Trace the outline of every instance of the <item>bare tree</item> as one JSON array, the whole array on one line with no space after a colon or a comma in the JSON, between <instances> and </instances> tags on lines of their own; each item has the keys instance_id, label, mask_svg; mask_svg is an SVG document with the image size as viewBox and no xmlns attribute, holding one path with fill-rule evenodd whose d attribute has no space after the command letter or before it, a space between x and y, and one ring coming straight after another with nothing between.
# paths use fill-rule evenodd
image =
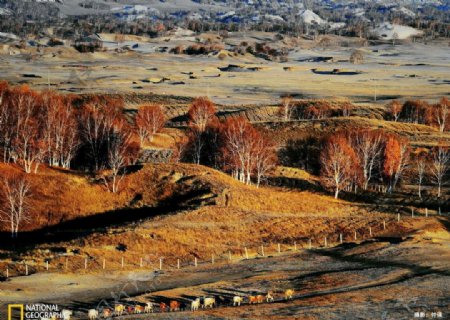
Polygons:
<instances>
[{"instance_id":1,"label":"bare tree","mask_svg":"<svg viewBox=\"0 0 450 320\"><path fill-rule=\"evenodd\" d=\"M294 111L293 98L289 96L282 98L280 109L280 113L284 120L284 121L288 121L291 120Z\"/></svg>"},{"instance_id":2,"label":"bare tree","mask_svg":"<svg viewBox=\"0 0 450 320\"><path fill-rule=\"evenodd\" d=\"M108 165L111 172L109 176L102 176L105 184L111 192L116 193L119 191L120 185L125 175L125 166L132 162L132 158L134 157L132 145L132 133L126 125L124 120L115 124L109 140L108 157Z\"/></svg>"},{"instance_id":3,"label":"bare tree","mask_svg":"<svg viewBox=\"0 0 450 320\"><path fill-rule=\"evenodd\" d=\"M444 132L446 129L448 125L448 120L450 117L450 101L444 97L445 98L442 98L440 102L434 106L435 115L437 123L438 123L440 132Z\"/></svg>"},{"instance_id":4,"label":"bare tree","mask_svg":"<svg viewBox=\"0 0 450 320\"><path fill-rule=\"evenodd\" d=\"M450 152L449 147L442 144L440 144L434 148L433 153L433 161L431 169L432 176L434 181L438 188L438 197L442 196L441 195L441 191L442 187L445 183L444 179L447 172L449 168L450 162Z\"/></svg>"},{"instance_id":5,"label":"bare tree","mask_svg":"<svg viewBox=\"0 0 450 320\"><path fill-rule=\"evenodd\" d=\"M17 238L20 227L23 222L28 221L30 217L29 204L30 191L31 187L28 181L21 175L11 175L3 178L3 182L1 186L2 204L0 208L0 219L9 225L12 238Z\"/></svg>"},{"instance_id":6,"label":"bare tree","mask_svg":"<svg viewBox=\"0 0 450 320\"><path fill-rule=\"evenodd\" d=\"M161 106L157 105L147 105L140 108L136 117L136 124L140 140L142 146L146 140L150 142L153 141L154 135L158 132L164 127L165 121L165 117L163 112Z\"/></svg>"},{"instance_id":7,"label":"bare tree","mask_svg":"<svg viewBox=\"0 0 450 320\"><path fill-rule=\"evenodd\" d=\"M365 130L359 130L351 136L352 138L352 144L354 145L354 149L359 159L359 164L362 170L363 186L364 190L367 190L369 184L375 167L379 160L382 149L382 137L381 133L377 131Z\"/></svg>"},{"instance_id":8,"label":"bare tree","mask_svg":"<svg viewBox=\"0 0 450 320\"><path fill-rule=\"evenodd\" d=\"M418 189L418 195L420 199L422 196L422 192L421 194L423 181L424 180L426 171L426 157L425 155L421 153L422 154L418 154L416 160L417 177Z\"/></svg>"}]
</instances>

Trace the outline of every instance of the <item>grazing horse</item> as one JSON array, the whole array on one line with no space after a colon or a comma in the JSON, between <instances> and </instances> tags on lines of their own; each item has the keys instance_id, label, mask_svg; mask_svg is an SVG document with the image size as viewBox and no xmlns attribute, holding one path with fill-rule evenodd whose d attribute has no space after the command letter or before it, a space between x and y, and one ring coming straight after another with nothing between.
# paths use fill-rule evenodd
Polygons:
<instances>
[{"instance_id":1,"label":"grazing horse","mask_svg":"<svg viewBox=\"0 0 450 320\"><path fill-rule=\"evenodd\" d=\"M93 320L97 319L99 314L97 310L95 309L91 309L89 310L88 311L88 316L89 320Z\"/></svg>"},{"instance_id":2,"label":"grazing horse","mask_svg":"<svg viewBox=\"0 0 450 320\"><path fill-rule=\"evenodd\" d=\"M146 304L144 310L145 313L152 313L154 311L153 304L152 302L146 302Z\"/></svg>"},{"instance_id":3,"label":"grazing horse","mask_svg":"<svg viewBox=\"0 0 450 320\"><path fill-rule=\"evenodd\" d=\"M249 304L254 304L258 303L257 297L255 296L249 296L248 299L249 300Z\"/></svg>"},{"instance_id":4,"label":"grazing horse","mask_svg":"<svg viewBox=\"0 0 450 320\"><path fill-rule=\"evenodd\" d=\"M200 298L196 298L195 300L191 302L191 311L197 311L199 309L200 305Z\"/></svg>"},{"instance_id":5,"label":"grazing horse","mask_svg":"<svg viewBox=\"0 0 450 320\"><path fill-rule=\"evenodd\" d=\"M234 296L233 299L233 306L240 306L243 301L243 297L239 296Z\"/></svg>"},{"instance_id":6,"label":"grazing horse","mask_svg":"<svg viewBox=\"0 0 450 320\"><path fill-rule=\"evenodd\" d=\"M207 307L213 308L216 304L216 299L213 297L207 297L205 298L204 299L203 308L209 308Z\"/></svg>"},{"instance_id":7,"label":"grazing horse","mask_svg":"<svg viewBox=\"0 0 450 320\"><path fill-rule=\"evenodd\" d=\"M168 307L166 303L162 302L161 302L159 306L161 312L165 312L167 311L167 307Z\"/></svg>"},{"instance_id":8,"label":"grazing horse","mask_svg":"<svg viewBox=\"0 0 450 320\"><path fill-rule=\"evenodd\" d=\"M118 316L122 316L125 310L125 306L121 304L119 304L114 306L114 315Z\"/></svg>"},{"instance_id":9,"label":"grazing horse","mask_svg":"<svg viewBox=\"0 0 450 320\"><path fill-rule=\"evenodd\" d=\"M112 314L112 313L111 309L107 308L105 308L104 310L103 308L102 317L106 319L106 318L110 318Z\"/></svg>"},{"instance_id":10,"label":"grazing horse","mask_svg":"<svg viewBox=\"0 0 450 320\"><path fill-rule=\"evenodd\" d=\"M169 306L170 304L170 311L172 312L179 311L181 307L181 306L180 302L173 300L171 300Z\"/></svg>"},{"instance_id":11,"label":"grazing horse","mask_svg":"<svg viewBox=\"0 0 450 320\"><path fill-rule=\"evenodd\" d=\"M144 307L140 305L136 305L134 311L135 314L140 314L144 312Z\"/></svg>"},{"instance_id":12,"label":"grazing horse","mask_svg":"<svg viewBox=\"0 0 450 320\"><path fill-rule=\"evenodd\" d=\"M285 292L285 299L287 300L291 300L293 299L294 291L293 289L287 289Z\"/></svg>"}]
</instances>

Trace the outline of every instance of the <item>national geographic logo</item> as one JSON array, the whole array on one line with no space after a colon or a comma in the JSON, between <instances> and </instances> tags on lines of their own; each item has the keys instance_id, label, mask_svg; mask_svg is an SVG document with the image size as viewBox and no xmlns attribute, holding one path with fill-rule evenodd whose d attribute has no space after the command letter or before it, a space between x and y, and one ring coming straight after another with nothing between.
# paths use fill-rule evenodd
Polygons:
<instances>
[{"instance_id":1,"label":"national geographic logo","mask_svg":"<svg viewBox=\"0 0 450 320\"><path fill-rule=\"evenodd\" d=\"M48 319L63 318L62 313L57 304L8 304L8 320L33 320Z\"/></svg>"}]
</instances>

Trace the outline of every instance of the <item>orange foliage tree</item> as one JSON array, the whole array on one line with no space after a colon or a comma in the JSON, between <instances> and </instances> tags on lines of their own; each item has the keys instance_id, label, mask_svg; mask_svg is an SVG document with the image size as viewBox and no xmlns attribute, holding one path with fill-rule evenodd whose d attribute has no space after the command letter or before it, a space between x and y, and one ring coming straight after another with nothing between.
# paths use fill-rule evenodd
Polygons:
<instances>
[{"instance_id":1,"label":"orange foliage tree","mask_svg":"<svg viewBox=\"0 0 450 320\"><path fill-rule=\"evenodd\" d=\"M388 106L388 111L393 120L396 122L399 120L400 115L402 111L402 104L397 100L393 100Z\"/></svg>"},{"instance_id":2,"label":"orange foliage tree","mask_svg":"<svg viewBox=\"0 0 450 320\"><path fill-rule=\"evenodd\" d=\"M320 159L321 161L321 173L322 179L325 185L334 189L334 194L336 199L338 198L340 191L346 187L350 186L358 175L358 158L349 141L347 136L342 133L338 133L331 136L326 140Z\"/></svg>"},{"instance_id":3,"label":"orange foliage tree","mask_svg":"<svg viewBox=\"0 0 450 320\"><path fill-rule=\"evenodd\" d=\"M232 176L243 183L250 184L252 176L256 176L256 182L259 187L261 180L275 164L277 160L274 146L267 137L264 136L257 130L245 119L241 117L228 119L223 126L223 133L224 145L222 155L223 155L224 169L231 172Z\"/></svg>"},{"instance_id":4,"label":"orange foliage tree","mask_svg":"<svg viewBox=\"0 0 450 320\"><path fill-rule=\"evenodd\" d=\"M189 109L188 114L190 125L191 127L200 132L205 131L208 125L217 119L215 113L216 113L216 109L213 102L206 97L197 97L192 103Z\"/></svg>"},{"instance_id":5,"label":"orange foliage tree","mask_svg":"<svg viewBox=\"0 0 450 320\"><path fill-rule=\"evenodd\" d=\"M397 136L393 135L389 135L386 140L384 148L383 169L383 176L387 179L388 183L388 191L390 192L394 191L395 188L403 173L408 161L409 151L409 145L408 141Z\"/></svg>"},{"instance_id":6,"label":"orange foliage tree","mask_svg":"<svg viewBox=\"0 0 450 320\"><path fill-rule=\"evenodd\" d=\"M140 140L141 146L146 141L152 142L154 135L160 131L164 127L165 123L165 116L160 105L146 105L139 108L135 121Z\"/></svg>"}]
</instances>

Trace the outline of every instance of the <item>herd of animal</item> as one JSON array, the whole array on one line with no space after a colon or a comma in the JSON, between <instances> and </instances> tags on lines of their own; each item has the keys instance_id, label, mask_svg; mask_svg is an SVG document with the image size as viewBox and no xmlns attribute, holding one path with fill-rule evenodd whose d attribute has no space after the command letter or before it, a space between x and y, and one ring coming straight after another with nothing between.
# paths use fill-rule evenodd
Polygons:
<instances>
[{"instance_id":1,"label":"herd of animal","mask_svg":"<svg viewBox=\"0 0 450 320\"><path fill-rule=\"evenodd\" d=\"M126 306L122 304L116 304L113 309L111 308L103 308L101 312L96 309L92 309L88 310L88 320L96 320L102 318L106 319L126 315L151 313L155 312L155 307L158 305L151 302L146 302L145 305ZM273 292L269 291L266 295L251 295L246 297L237 295L232 298L232 306L239 306L246 302L249 304L258 304L266 302L269 303L275 301ZM215 297L206 297L202 298L197 298L190 303L190 311L196 311L202 308L204 309L217 307L217 302ZM164 302L159 303L159 312L172 312L181 311L185 306L177 300L171 300L168 305ZM70 320L73 314L71 310L64 309L62 312L63 320ZM284 300L293 300L294 290L289 289L284 292ZM40 319L43 320L58 320L56 317L51 319Z\"/></svg>"}]
</instances>

